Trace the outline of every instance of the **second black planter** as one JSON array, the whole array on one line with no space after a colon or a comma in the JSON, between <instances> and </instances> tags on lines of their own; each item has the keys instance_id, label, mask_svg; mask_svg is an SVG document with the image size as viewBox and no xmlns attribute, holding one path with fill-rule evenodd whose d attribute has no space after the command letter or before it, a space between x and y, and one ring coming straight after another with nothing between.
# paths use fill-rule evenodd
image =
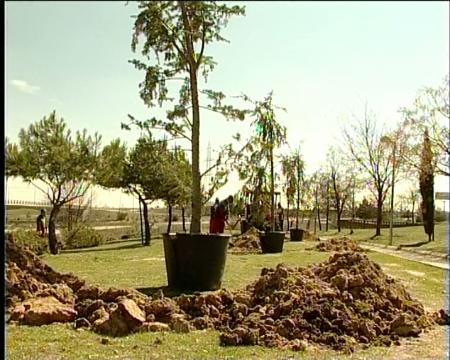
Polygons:
<instances>
[{"instance_id":1,"label":"second black planter","mask_svg":"<svg viewBox=\"0 0 450 360\"><path fill-rule=\"evenodd\" d=\"M302 241L303 239L304 230L302 229L290 229L290 240L293 241Z\"/></svg>"},{"instance_id":2,"label":"second black planter","mask_svg":"<svg viewBox=\"0 0 450 360\"><path fill-rule=\"evenodd\" d=\"M283 247L284 243L285 233L281 231L274 231L272 232L265 232L264 234L260 235L260 239L261 247L263 253L280 253L283 251Z\"/></svg>"}]
</instances>

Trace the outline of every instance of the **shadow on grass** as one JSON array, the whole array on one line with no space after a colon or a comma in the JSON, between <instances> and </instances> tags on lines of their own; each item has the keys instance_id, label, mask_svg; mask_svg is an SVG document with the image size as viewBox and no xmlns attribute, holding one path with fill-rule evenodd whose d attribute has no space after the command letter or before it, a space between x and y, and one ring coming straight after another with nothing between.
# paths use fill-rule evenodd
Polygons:
<instances>
[{"instance_id":1,"label":"shadow on grass","mask_svg":"<svg viewBox=\"0 0 450 360\"><path fill-rule=\"evenodd\" d=\"M62 250L61 253L64 254L76 253L97 252L105 251L118 250L123 250L127 249L140 248L144 246L139 242L134 242L133 244L129 244L120 246L104 248L102 245L102 247L98 247L84 248L76 249Z\"/></svg>"},{"instance_id":2,"label":"shadow on grass","mask_svg":"<svg viewBox=\"0 0 450 360\"><path fill-rule=\"evenodd\" d=\"M161 286L159 287L154 287L136 288L136 290L150 297L154 295L160 291L162 291L165 297L173 297L180 296L181 294L192 295L190 294L200 293L195 291L178 289L169 287L170 286Z\"/></svg>"},{"instance_id":3,"label":"shadow on grass","mask_svg":"<svg viewBox=\"0 0 450 360\"><path fill-rule=\"evenodd\" d=\"M400 249L406 247L419 247L421 246L430 243L427 241L423 241L415 243L400 244L399 247Z\"/></svg>"}]
</instances>

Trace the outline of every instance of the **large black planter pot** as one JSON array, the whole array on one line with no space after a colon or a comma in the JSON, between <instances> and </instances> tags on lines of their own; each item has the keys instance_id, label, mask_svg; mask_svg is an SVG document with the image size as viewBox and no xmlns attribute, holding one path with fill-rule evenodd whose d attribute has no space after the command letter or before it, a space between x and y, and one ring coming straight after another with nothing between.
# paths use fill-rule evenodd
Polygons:
<instances>
[{"instance_id":1,"label":"large black planter pot","mask_svg":"<svg viewBox=\"0 0 450 360\"><path fill-rule=\"evenodd\" d=\"M231 235L219 234L199 234L177 233L175 236L172 234L167 235L163 238L168 282L169 287L174 287L180 289L186 289L199 291L216 290L221 287L222 280L225 267L228 244Z\"/></svg>"},{"instance_id":2,"label":"large black planter pot","mask_svg":"<svg viewBox=\"0 0 450 360\"><path fill-rule=\"evenodd\" d=\"M302 241L303 239L304 230L302 229L290 229L290 240L293 241Z\"/></svg>"},{"instance_id":3,"label":"large black planter pot","mask_svg":"<svg viewBox=\"0 0 450 360\"><path fill-rule=\"evenodd\" d=\"M274 231L272 232L267 232L261 235L260 236L260 241L263 254L264 253L280 253L283 251L283 247L285 235L285 233L281 231Z\"/></svg>"},{"instance_id":4,"label":"large black planter pot","mask_svg":"<svg viewBox=\"0 0 450 360\"><path fill-rule=\"evenodd\" d=\"M176 233L163 233L163 241L165 257L166 268L168 284L169 287L175 287L176 269L176 262L174 253L174 249L173 242L176 236Z\"/></svg>"}]
</instances>

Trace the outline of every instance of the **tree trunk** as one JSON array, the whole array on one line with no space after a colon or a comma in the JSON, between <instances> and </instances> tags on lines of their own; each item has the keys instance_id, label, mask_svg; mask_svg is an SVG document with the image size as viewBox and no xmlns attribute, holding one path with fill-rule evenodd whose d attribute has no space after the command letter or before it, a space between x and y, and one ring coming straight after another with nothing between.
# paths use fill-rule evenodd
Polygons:
<instances>
[{"instance_id":1,"label":"tree trunk","mask_svg":"<svg viewBox=\"0 0 450 360\"><path fill-rule=\"evenodd\" d=\"M414 213L415 207L415 201L413 201L412 204L412 222L413 226L415 222L415 217Z\"/></svg>"},{"instance_id":2,"label":"tree trunk","mask_svg":"<svg viewBox=\"0 0 450 360\"><path fill-rule=\"evenodd\" d=\"M327 187L326 191L327 195L326 210L326 232L328 232L329 228L329 195L329 181L327 181Z\"/></svg>"},{"instance_id":3,"label":"tree trunk","mask_svg":"<svg viewBox=\"0 0 450 360\"><path fill-rule=\"evenodd\" d=\"M168 207L168 220L167 233L170 233L172 221L172 207L170 204Z\"/></svg>"},{"instance_id":4,"label":"tree trunk","mask_svg":"<svg viewBox=\"0 0 450 360\"><path fill-rule=\"evenodd\" d=\"M269 151L270 165L270 183L271 203L271 231L275 231L275 201L274 197L275 197L274 193L275 191L274 186L275 188L274 181L274 172L273 151L272 142L271 142Z\"/></svg>"},{"instance_id":5,"label":"tree trunk","mask_svg":"<svg viewBox=\"0 0 450 360\"><path fill-rule=\"evenodd\" d=\"M56 235L56 223L57 217L61 208L60 205L53 205L49 218L48 229L49 251L50 249L51 254L55 255L59 253L58 243Z\"/></svg>"},{"instance_id":6,"label":"tree trunk","mask_svg":"<svg viewBox=\"0 0 450 360\"><path fill-rule=\"evenodd\" d=\"M338 232L341 232L341 218L343 206L341 206L341 207L337 212L337 222Z\"/></svg>"},{"instance_id":7,"label":"tree trunk","mask_svg":"<svg viewBox=\"0 0 450 360\"><path fill-rule=\"evenodd\" d=\"M140 225L141 243L144 244L143 229L142 209L142 203L144 202L140 195L138 198L139 200L139 211Z\"/></svg>"},{"instance_id":8,"label":"tree trunk","mask_svg":"<svg viewBox=\"0 0 450 360\"><path fill-rule=\"evenodd\" d=\"M202 201L201 196L201 180L199 163L200 135L200 116L198 92L197 73L197 68L192 39L191 30L188 19L185 4L183 1L179 1L183 20L185 47L186 45L188 63L190 76L190 84L192 107L192 163L192 209L190 231L192 233L201 233L201 205Z\"/></svg>"},{"instance_id":9,"label":"tree trunk","mask_svg":"<svg viewBox=\"0 0 450 360\"><path fill-rule=\"evenodd\" d=\"M321 232L322 228L321 230L320 212L319 202L318 195L318 185L316 188L316 195L315 193L316 199L317 216L317 218L319 225L319 229Z\"/></svg>"},{"instance_id":10,"label":"tree trunk","mask_svg":"<svg viewBox=\"0 0 450 360\"><path fill-rule=\"evenodd\" d=\"M185 209L186 208L182 207L182 221L183 231L186 232L185 219Z\"/></svg>"},{"instance_id":11,"label":"tree trunk","mask_svg":"<svg viewBox=\"0 0 450 360\"><path fill-rule=\"evenodd\" d=\"M142 203L143 207L143 211L144 227L145 231L144 242L145 247L150 245L151 235L150 226L148 216L148 206L144 199L144 201Z\"/></svg>"},{"instance_id":12,"label":"tree trunk","mask_svg":"<svg viewBox=\"0 0 450 360\"><path fill-rule=\"evenodd\" d=\"M287 222L287 231L291 230L290 229L290 225L289 210L289 206L290 204L288 199L287 204L287 216L286 214Z\"/></svg>"},{"instance_id":13,"label":"tree trunk","mask_svg":"<svg viewBox=\"0 0 450 360\"><path fill-rule=\"evenodd\" d=\"M352 234L354 233L353 228L353 226L355 218L355 181L353 182L352 197L352 212L350 230L350 234Z\"/></svg>"},{"instance_id":14,"label":"tree trunk","mask_svg":"<svg viewBox=\"0 0 450 360\"><path fill-rule=\"evenodd\" d=\"M378 190L377 203L377 212L376 227L376 231L375 236L379 236L381 235L382 215L382 204L383 206L382 197L382 190Z\"/></svg>"}]
</instances>

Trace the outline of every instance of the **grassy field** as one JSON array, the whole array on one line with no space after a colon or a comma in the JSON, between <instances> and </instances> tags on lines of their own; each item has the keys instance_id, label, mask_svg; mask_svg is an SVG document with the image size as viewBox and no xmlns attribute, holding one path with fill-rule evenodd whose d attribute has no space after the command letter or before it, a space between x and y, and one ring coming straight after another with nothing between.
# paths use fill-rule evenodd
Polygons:
<instances>
[{"instance_id":1,"label":"grassy field","mask_svg":"<svg viewBox=\"0 0 450 360\"><path fill-rule=\"evenodd\" d=\"M7 359L171 359L216 358L239 359L243 358L258 359L344 359L442 359L445 353L445 328L438 327L416 339L403 341L402 345L389 348L376 348L362 349L351 355L346 355L320 349L312 348L302 353L297 353L259 347L220 347L217 331L195 331L188 334L162 333L147 333L135 334L121 338L107 338L89 331L73 329L70 324L60 324L38 327L16 326L7 325ZM106 245L95 248L73 251L67 251L57 256L45 255L44 260L57 270L63 272L72 272L90 282L104 286L129 287L139 288L146 293L151 292L166 285L165 266L162 241L156 239L149 248L141 246L139 242L133 241ZM310 242L296 243L286 242L283 254L249 255L228 255L223 287L230 289L237 289L258 277L262 267L272 267L281 262L296 266L304 265L324 260L331 254L304 250L315 243ZM444 306L445 290L445 271L440 269L377 253L369 252L368 257L381 264L385 271L400 280L414 296L421 300L428 309L435 310Z\"/></svg>"},{"instance_id":2,"label":"grassy field","mask_svg":"<svg viewBox=\"0 0 450 360\"><path fill-rule=\"evenodd\" d=\"M445 223L438 223L435 227L435 241L429 242L427 243L428 238L424 231L423 226L417 226L394 228L393 231L393 245L395 246L425 242L425 243L414 248L423 250L427 250L445 254L448 253L449 239L449 225ZM389 245L389 229L381 229L381 236L371 239L375 233L375 229L355 229L353 235L350 235L350 230L346 229L342 230L340 234L348 236L357 241L368 241L378 244ZM332 230L327 232L323 231L318 232L319 235L328 236L338 235L337 230Z\"/></svg>"}]
</instances>

